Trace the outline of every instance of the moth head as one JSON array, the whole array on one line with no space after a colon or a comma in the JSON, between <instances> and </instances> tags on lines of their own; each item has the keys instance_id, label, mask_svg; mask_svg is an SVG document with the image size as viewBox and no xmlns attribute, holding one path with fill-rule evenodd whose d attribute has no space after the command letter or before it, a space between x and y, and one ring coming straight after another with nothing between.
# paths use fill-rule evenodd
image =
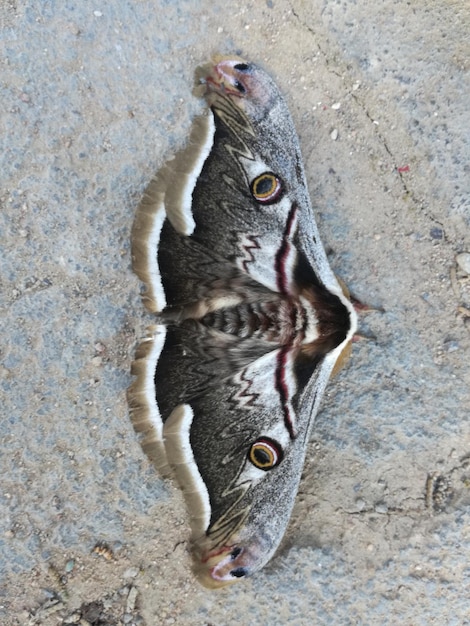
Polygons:
<instances>
[{"instance_id":1,"label":"moth head","mask_svg":"<svg viewBox=\"0 0 470 626\"><path fill-rule=\"evenodd\" d=\"M261 535L259 529L255 529L251 537L246 535L246 527L242 535L229 545L212 547L206 538L200 541L195 554L196 558L195 573L202 585L211 589L220 588L242 580L262 568L271 557L277 545L273 547L268 538Z\"/></svg>"},{"instance_id":2,"label":"moth head","mask_svg":"<svg viewBox=\"0 0 470 626\"><path fill-rule=\"evenodd\" d=\"M204 87L195 90L196 94L205 96L210 106L221 96L231 98L240 108L245 109L248 113L259 112L268 108L272 105L273 91L272 81L269 76L255 65L247 62L240 58L226 57L215 57L212 62L197 69L196 78Z\"/></svg>"}]
</instances>

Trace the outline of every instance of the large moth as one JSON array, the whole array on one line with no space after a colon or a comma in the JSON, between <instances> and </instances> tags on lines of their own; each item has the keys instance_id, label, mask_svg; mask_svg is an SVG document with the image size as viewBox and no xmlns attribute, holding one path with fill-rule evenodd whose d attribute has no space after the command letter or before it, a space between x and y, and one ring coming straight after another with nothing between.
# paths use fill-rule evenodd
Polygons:
<instances>
[{"instance_id":1,"label":"large moth","mask_svg":"<svg viewBox=\"0 0 470 626\"><path fill-rule=\"evenodd\" d=\"M132 246L134 269L147 288L142 299L157 318L150 337L139 346L133 368L136 379L129 392L132 419L147 453L165 474L170 465L183 489L191 516L193 553L200 582L209 587L219 587L254 573L269 561L282 539L292 511L314 418L334 366L348 350L356 325L356 313L331 270L319 236L308 194L297 136L287 106L273 80L259 67L239 59L224 58L198 69L196 74L209 110L195 120L187 147L164 166L151 182L139 206L133 229Z\"/></svg>"}]
</instances>

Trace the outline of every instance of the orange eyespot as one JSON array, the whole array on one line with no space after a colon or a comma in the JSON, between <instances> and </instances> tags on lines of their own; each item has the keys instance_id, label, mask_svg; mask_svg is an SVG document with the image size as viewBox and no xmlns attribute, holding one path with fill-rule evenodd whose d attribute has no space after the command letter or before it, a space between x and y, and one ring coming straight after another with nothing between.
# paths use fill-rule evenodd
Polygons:
<instances>
[{"instance_id":1,"label":"orange eyespot","mask_svg":"<svg viewBox=\"0 0 470 626\"><path fill-rule=\"evenodd\" d=\"M251 192L256 201L262 204L271 204L279 200L283 193L284 189L281 181L273 172L266 172L255 178L251 184Z\"/></svg>"},{"instance_id":2,"label":"orange eyespot","mask_svg":"<svg viewBox=\"0 0 470 626\"><path fill-rule=\"evenodd\" d=\"M267 437L263 437L255 441L251 446L248 453L248 458L253 465L259 469L266 471L271 469L278 465L282 461L283 453L281 446L275 441Z\"/></svg>"}]
</instances>

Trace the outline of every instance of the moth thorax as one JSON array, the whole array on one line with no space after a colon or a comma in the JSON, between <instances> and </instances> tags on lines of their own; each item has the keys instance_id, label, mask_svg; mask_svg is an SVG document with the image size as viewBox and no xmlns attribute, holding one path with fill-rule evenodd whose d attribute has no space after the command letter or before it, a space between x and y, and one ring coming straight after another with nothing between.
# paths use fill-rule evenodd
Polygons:
<instances>
[{"instance_id":1,"label":"moth thorax","mask_svg":"<svg viewBox=\"0 0 470 626\"><path fill-rule=\"evenodd\" d=\"M316 339L310 343L306 344L303 349L304 353L321 354L325 354L334 349L344 341L351 326L350 314L348 308L339 296L328 291L324 288L317 286L312 286L303 290L300 298L307 301L315 313L316 323L316 328L318 335Z\"/></svg>"},{"instance_id":2,"label":"moth thorax","mask_svg":"<svg viewBox=\"0 0 470 626\"><path fill-rule=\"evenodd\" d=\"M222 308L207 314L199 321L206 327L244 339L254 337L281 345L286 345L295 341L302 332L305 325L305 311L298 301L280 298L274 301L242 303L232 307Z\"/></svg>"}]
</instances>

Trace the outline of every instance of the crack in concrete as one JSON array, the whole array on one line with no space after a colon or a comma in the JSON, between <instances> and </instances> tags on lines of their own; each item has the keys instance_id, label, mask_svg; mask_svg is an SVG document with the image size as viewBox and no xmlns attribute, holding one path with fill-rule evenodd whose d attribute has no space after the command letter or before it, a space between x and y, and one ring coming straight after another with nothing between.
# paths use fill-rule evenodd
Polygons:
<instances>
[{"instance_id":1,"label":"crack in concrete","mask_svg":"<svg viewBox=\"0 0 470 626\"><path fill-rule=\"evenodd\" d=\"M376 508L371 508L363 509L359 511L351 511L344 509L340 509L338 510L349 515L357 516L370 515L374 515L387 517L391 517L395 515L401 514L405 513L405 516L412 516L412 514L422 514L424 510L423 508L406 508L397 506L389 507L387 505L387 510L381 511L377 511Z\"/></svg>"}]
</instances>

